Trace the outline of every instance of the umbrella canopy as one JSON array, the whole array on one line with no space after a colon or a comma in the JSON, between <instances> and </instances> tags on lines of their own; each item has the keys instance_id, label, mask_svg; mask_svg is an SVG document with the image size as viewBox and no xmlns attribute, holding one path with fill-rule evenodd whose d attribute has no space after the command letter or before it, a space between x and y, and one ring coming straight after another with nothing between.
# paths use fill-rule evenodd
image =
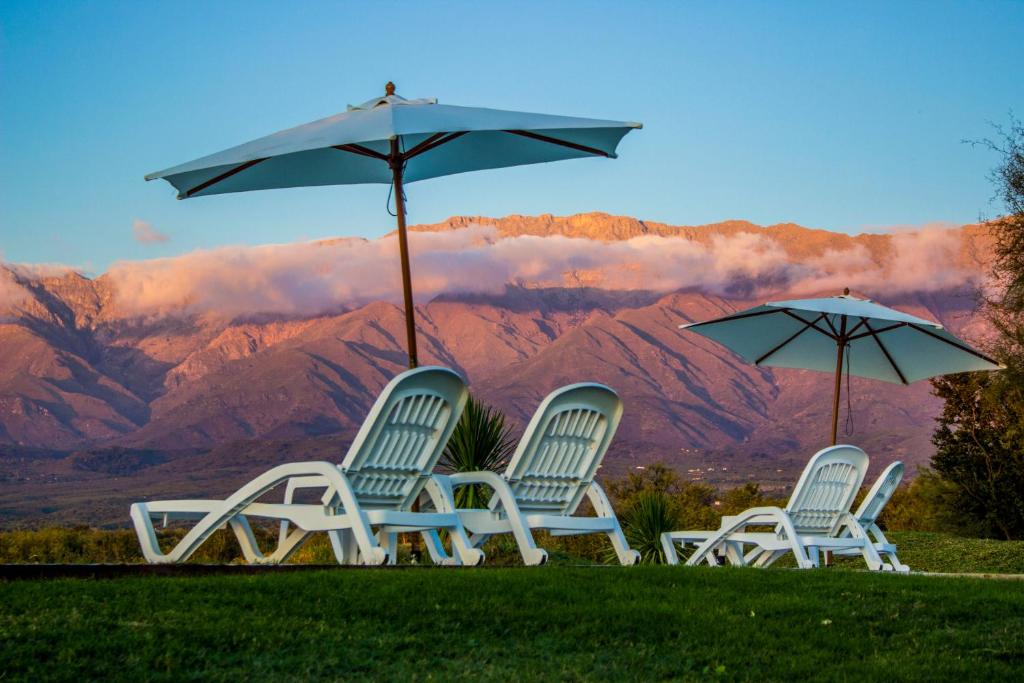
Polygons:
<instances>
[{"instance_id":1,"label":"umbrella canopy","mask_svg":"<svg viewBox=\"0 0 1024 683\"><path fill-rule=\"evenodd\" d=\"M845 363L847 374L903 384L949 373L1001 369L1001 365L948 332L938 323L913 316L868 300L852 297L847 289L843 296L772 302L713 320L683 325L679 328L695 332L720 343L755 365L819 370L835 373L832 431L832 442L836 442L841 378Z\"/></svg>"},{"instance_id":2,"label":"umbrella canopy","mask_svg":"<svg viewBox=\"0 0 1024 683\"><path fill-rule=\"evenodd\" d=\"M617 144L631 130L640 128L642 124L439 104L435 99L406 99L393 94L353 106L343 113L288 129L146 176L146 180L164 178L178 190L180 199L216 194L291 187L373 183L392 184L393 176L389 164L392 140L398 140L405 183L458 173L594 156L614 158Z\"/></svg>"},{"instance_id":3,"label":"umbrella canopy","mask_svg":"<svg viewBox=\"0 0 1024 683\"><path fill-rule=\"evenodd\" d=\"M282 131L146 176L146 180L165 179L178 190L178 199L245 191L307 186L374 183L393 184L395 191L410 367L417 366L417 358L403 188L404 183L465 172L587 157L615 158L617 144L629 131L643 127L638 123L570 117L438 104L436 99L406 99L396 95L393 83L387 83L385 96L348 108L347 112Z\"/></svg>"}]
</instances>

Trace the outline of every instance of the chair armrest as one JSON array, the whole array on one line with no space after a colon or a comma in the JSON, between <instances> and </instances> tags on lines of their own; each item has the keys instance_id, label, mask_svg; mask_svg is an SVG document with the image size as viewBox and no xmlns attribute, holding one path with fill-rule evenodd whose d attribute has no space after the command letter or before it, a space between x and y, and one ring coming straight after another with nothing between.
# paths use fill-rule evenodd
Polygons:
<instances>
[{"instance_id":1,"label":"chair armrest","mask_svg":"<svg viewBox=\"0 0 1024 683\"><path fill-rule=\"evenodd\" d=\"M587 496L595 510L596 515L600 517L607 517L616 518L615 512L606 494L601 486L596 481L591 481L586 491Z\"/></svg>"},{"instance_id":2,"label":"chair armrest","mask_svg":"<svg viewBox=\"0 0 1024 683\"><path fill-rule=\"evenodd\" d=\"M450 482L453 488L466 485L483 484L497 490L502 487L508 488L507 481L500 475L494 472L486 471L477 471L475 472L459 472L448 475L444 475Z\"/></svg>"},{"instance_id":3,"label":"chair armrest","mask_svg":"<svg viewBox=\"0 0 1024 683\"><path fill-rule=\"evenodd\" d=\"M448 475L434 475L436 479L440 476L442 484L449 486L451 490L461 486L482 484L491 488L494 492L507 515L519 515L518 505L513 492L506 479L502 476L496 473L488 471L478 471L476 472L461 472ZM497 510L493 505L493 497L491 510Z\"/></svg>"}]
</instances>

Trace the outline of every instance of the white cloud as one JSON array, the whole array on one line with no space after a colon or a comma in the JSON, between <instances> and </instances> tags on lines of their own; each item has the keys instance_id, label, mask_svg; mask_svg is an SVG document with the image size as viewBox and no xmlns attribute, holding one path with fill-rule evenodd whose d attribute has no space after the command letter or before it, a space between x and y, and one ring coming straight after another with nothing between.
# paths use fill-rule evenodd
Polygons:
<instances>
[{"instance_id":1,"label":"white cloud","mask_svg":"<svg viewBox=\"0 0 1024 683\"><path fill-rule=\"evenodd\" d=\"M134 239L138 242L144 244L155 244L168 242L170 238L165 234L157 231L149 222L135 218L132 225Z\"/></svg>"},{"instance_id":2,"label":"white cloud","mask_svg":"<svg viewBox=\"0 0 1024 683\"><path fill-rule=\"evenodd\" d=\"M751 297L772 292L813 293L850 287L860 292L933 291L973 284L979 273L960 265L961 236L959 232L936 229L891 235L887 253L874 256L861 244L841 251L830 250L802 260L793 260L779 243L762 234L749 232L714 237L707 245L682 238L649 236L610 242L560 236L525 236L501 238L493 227L475 227L447 232L415 232L410 235L414 289L418 303L445 293L501 293L507 285L552 286L582 284L612 290L647 290L661 292L692 288L715 294L740 294ZM177 257L116 263L109 272L117 293L117 304L125 315L148 315L172 312L213 312L230 316L254 313L310 315L377 300L401 301L397 242L393 236L370 241L354 240L201 250Z\"/></svg>"}]
</instances>

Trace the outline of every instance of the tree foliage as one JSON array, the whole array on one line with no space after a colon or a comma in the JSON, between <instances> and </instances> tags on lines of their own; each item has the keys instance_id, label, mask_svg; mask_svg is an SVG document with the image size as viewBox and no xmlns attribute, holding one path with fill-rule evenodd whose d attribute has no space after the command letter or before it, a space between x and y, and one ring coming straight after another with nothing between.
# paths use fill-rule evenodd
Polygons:
<instances>
[{"instance_id":1,"label":"tree foliage","mask_svg":"<svg viewBox=\"0 0 1024 683\"><path fill-rule=\"evenodd\" d=\"M753 506L768 505L784 505L784 500L766 496L757 484L749 483L721 492L708 484L683 480L676 471L661 463L656 463L630 473L625 478L607 482L608 491L614 501L624 532L631 547L640 551L643 563L663 563L665 559L660 540L661 533L668 531L694 529L714 529L719 527L722 515L735 514Z\"/></svg>"},{"instance_id":2,"label":"tree foliage","mask_svg":"<svg viewBox=\"0 0 1024 683\"><path fill-rule=\"evenodd\" d=\"M933 439L937 449L931 465L943 485L933 489L935 504L945 508L947 517L958 531L1011 539L1024 538L1024 125L1013 119L1008 127L996 127L996 138L975 143L999 153L1000 162L990 175L1006 213L989 223L993 242L993 259L989 281L982 293L983 311L995 334L987 345L986 351L1007 367L1002 372L953 375L933 380L934 393L945 401Z\"/></svg>"}]
</instances>

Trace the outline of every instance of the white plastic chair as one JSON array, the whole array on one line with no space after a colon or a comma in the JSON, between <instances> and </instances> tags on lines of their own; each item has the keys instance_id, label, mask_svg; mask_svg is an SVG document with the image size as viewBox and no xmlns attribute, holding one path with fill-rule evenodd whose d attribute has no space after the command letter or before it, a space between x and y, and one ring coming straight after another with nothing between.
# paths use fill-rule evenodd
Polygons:
<instances>
[{"instance_id":1,"label":"white plastic chair","mask_svg":"<svg viewBox=\"0 0 1024 683\"><path fill-rule=\"evenodd\" d=\"M904 472L903 462L896 461L889 465L878 478L856 511L853 515L860 527L872 540L876 552L891 565L893 570L907 574L911 569L898 559L896 546L888 540L877 524L878 518L902 480ZM835 551L836 556L844 556L856 553L850 550ZM840 535L850 535L850 530L844 527Z\"/></svg>"},{"instance_id":2,"label":"white plastic chair","mask_svg":"<svg viewBox=\"0 0 1024 683\"><path fill-rule=\"evenodd\" d=\"M716 567L724 559L737 566L768 566L783 555L792 552L799 568L819 567L819 551L848 551L861 554L870 569L878 570L891 568L882 562L872 543L849 510L855 496L863 481L868 464L867 455L860 449L846 444L822 449L809 460L786 507L758 507L749 509L737 515L723 518L717 531L679 531L662 533L662 544L669 564L679 564L676 544L695 544L697 548L687 561L688 567L706 563ZM748 531L748 527L771 526L774 531ZM845 526L849 535L841 538L838 532Z\"/></svg>"},{"instance_id":3,"label":"white plastic chair","mask_svg":"<svg viewBox=\"0 0 1024 683\"><path fill-rule=\"evenodd\" d=\"M459 509L458 514L475 548L495 534L513 533L525 565L540 565L547 561L548 553L535 545L532 530L548 530L555 536L602 533L607 534L620 562L625 565L638 564L640 553L630 549L607 496L593 478L616 432L623 410L621 401L611 388L593 383L580 383L561 388L548 395L536 410L504 473L478 472L434 476L448 499L457 486L485 484L494 490L487 509ZM584 496L588 497L596 513L594 517L573 516ZM445 552L436 533L430 533L427 545L432 555L443 557Z\"/></svg>"},{"instance_id":4,"label":"white plastic chair","mask_svg":"<svg viewBox=\"0 0 1024 683\"><path fill-rule=\"evenodd\" d=\"M130 512L146 560L151 563L178 563L186 561L212 533L228 524L237 536L246 560L251 563L278 563L286 561L313 531L327 531L339 563L377 565L395 561L397 533L445 529L455 545L455 558L442 558L447 564L480 564L484 553L471 546L447 493L429 477L469 398L463 379L447 368L425 367L401 373L384 388L361 427L340 466L327 462L304 462L279 465L249 482L226 500L187 500L135 503ZM152 521L197 520L195 526L167 553L160 549ZM250 516L281 521L277 549L265 556L258 547L248 520ZM310 488L323 490L319 504L293 503L296 491ZM423 491L433 502L433 512L410 512L410 506ZM284 503L256 502L269 491L284 485Z\"/></svg>"}]
</instances>

